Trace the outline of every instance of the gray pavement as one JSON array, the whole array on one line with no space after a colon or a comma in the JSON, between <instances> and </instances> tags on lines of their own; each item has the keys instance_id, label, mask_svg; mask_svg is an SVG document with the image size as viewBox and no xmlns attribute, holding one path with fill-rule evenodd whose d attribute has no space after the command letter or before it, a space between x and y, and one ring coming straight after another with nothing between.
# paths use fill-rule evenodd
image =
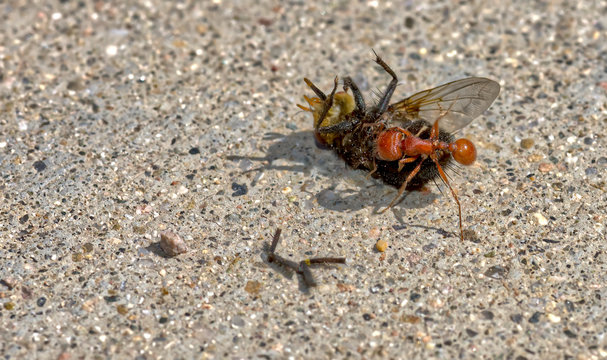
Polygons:
<instances>
[{"instance_id":1,"label":"gray pavement","mask_svg":"<svg viewBox=\"0 0 607 360\"><path fill-rule=\"evenodd\" d=\"M607 3L599 1L516 2L314 1L266 2L216 0L191 4L179 2L0 2L0 353L3 359L378 358L415 359L599 359L607 357L606 129L607 109ZM373 61L373 48L401 77L393 100L466 76L486 76L501 83L501 94L487 112L460 132L475 142L479 155L475 165L448 171L462 204L466 242L459 241L457 209L447 189L430 184L425 191L411 193L390 212L376 213L392 199L396 190L347 167L331 152L315 147L311 116L295 106L311 93L302 80L304 75L329 92L334 76L352 75L370 103L390 80ZM346 257L348 263L310 269L319 286L309 288L301 275L268 261L266 250L277 227L284 231L276 253L291 261L323 256ZM172 258L160 246L160 233L169 231L178 235L189 251ZM374 248L379 238L389 243L384 254Z\"/></svg>"}]
</instances>

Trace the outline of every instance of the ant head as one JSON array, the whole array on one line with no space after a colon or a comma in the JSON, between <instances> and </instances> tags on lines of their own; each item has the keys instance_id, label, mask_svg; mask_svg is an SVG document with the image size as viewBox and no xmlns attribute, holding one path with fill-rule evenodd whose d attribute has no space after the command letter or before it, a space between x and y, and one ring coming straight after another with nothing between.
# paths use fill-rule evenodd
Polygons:
<instances>
[{"instance_id":1,"label":"ant head","mask_svg":"<svg viewBox=\"0 0 607 360\"><path fill-rule=\"evenodd\" d=\"M457 140L453 143L449 144L449 149L451 152L454 159L459 163L463 165L470 165L475 162L476 156L476 150L474 144L470 140L463 138Z\"/></svg>"}]
</instances>

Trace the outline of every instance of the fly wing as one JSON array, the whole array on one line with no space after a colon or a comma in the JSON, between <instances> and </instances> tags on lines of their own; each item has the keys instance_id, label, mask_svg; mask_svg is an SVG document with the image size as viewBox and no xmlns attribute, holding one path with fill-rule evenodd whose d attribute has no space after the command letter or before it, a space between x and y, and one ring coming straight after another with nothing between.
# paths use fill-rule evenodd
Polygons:
<instances>
[{"instance_id":1,"label":"fly wing","mask_svg":"<svg viewBox=\"0 0 607 360\"><path fill-rule=\"evenodd\" d=\"M472 77L451 82L428 90L422 91L390 106L387 111L398 118L404 118L408 120L422 119L432 123L444 113L440 121L440 128L450 132L455 132L468 124L486 110L492 103L499 93L500 87L498 83L492 80L484 78Z\"/></svg>"}]
</instances>

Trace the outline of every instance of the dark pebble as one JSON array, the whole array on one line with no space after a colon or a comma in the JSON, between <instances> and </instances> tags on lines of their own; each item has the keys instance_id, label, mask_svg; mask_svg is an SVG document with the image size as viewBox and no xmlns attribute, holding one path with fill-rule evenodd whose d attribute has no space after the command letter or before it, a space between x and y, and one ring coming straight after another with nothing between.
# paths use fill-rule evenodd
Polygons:
<instances>
[{"instance_id":1,"label":"dark pebble","mask_svg":"<svg viewBox=\"0 0 607 360\"><path fill-rule=\"evenodd\" d=\"M510 319L515 323L519 324L521 323L523 318L521 314L514 314L510 316Z\"/></svg>"},{"instance_id":2,"label":"dark pebble","mask_svg":"<svg viewBox=\"0 0 607 360\"><path fill-rule=\"evenodd\" d=\"M375 294L379 292L383 287L383 285L379 284L377 284L373 286L368 290L373 294Z\"/></svg>"},{"instance_id":3,"label":"dark pebble","mask_svg":"<svg viewBox=\"0 0 607 360\"><path fill-rule=\"evenodd\" d=\"M366 313L364 314L363 315L363 319L367 321L371 320L371 315L367 313Z\"/></svg>"},{"instance_id":4,"label":"dark pebble","mask_svg":"<svg viewBox=\"0 0 607 360\"><path fill-rule=\"evenodd\" d=\"M109 303L115 302L119 300L119 296L115 295L111 296L104 296L104 299Z\"/></svg>"},{"instance_id":5,"label":"dark pebble","mask_svg":"<svg viewBox=\"0 0 607 360\"><path fill-rule=\"evenodd\" d=\"M29 216L30 215L27 214L23 215L23 216L19 218L19 222L22 224L26 223L28 221L29 217Z\"/></svg>"},{"instance_id":6,"label":"dark pebble","mask_svg":"<svg viewBox=\"0 0 607 360\"><path fill-rule=\"evenodd\" d=\"M565 329L564 332L565 335L570 338L577 338L577 334L573 333L571 330L567 329Z\"/></svg>"},{"instance_id":7,"label":"dark pebble","mask_svg":"<svg viewBox=\"0 0 607 360\"><path fill-rule=\"evenodd\" d=\"M598 171L596 167L589 167L585 170L585 174L588 175L595 175L599 172Z\"/></svg>"},{"instance_id":8,"label":"dark pebble","mask_svg":"<svg viewBox=\"0 0 607 360\"><path fill-rule=\"evenodd\" d=\"M479 334L475 331L470 329L466 329L466 332L468 336L473 337Z\"/></svg>"},{"instance_id":9,"label":"dark pebble","mask_svg":"<svg viewBox=\"0 0 607 360\"><path fill-rule=\"evenodd\" d=\"M482 314L486 320L493 320L494 318L494 316L493 312L489 311L490 310L486 310L482 312Z\"/></svg>"},{"instance_id":10,"label":"dark pebble","mask_svg":"<svg viewBox=\"0 0 607 360\"><path fill-rule=\"evenodd\" d=\"M538 323L540 320L540 316L541 318L542 313L538 312L536 312L528 319L529 323Z\"/></svg>"},{"instance_id":11,"label":"dark pebble","mask_svg":"<svg viewBox=\"0 0 607 360\"><path fill-rule=\"evenodd\" d=\"M41 297L37 299L37 306L41 307L45 305L46 301L46 298L45 297Z\"/></svg>"},{"instance_id":12,"label":"dark pebble","mask_svg":"<svg viewBox=\"0 0 607 360\"><path fill-rule=\"evenodd\" d=\"M493 266L487 270L484 274L487 277L494 279L503 279L508 270L503 267L498 265L494 266Z\"/></svg>"},{"instance_id":13,"label":"dark pebble","mask_svg":"<svg viewBox=\"0 0 607 360\"><path fill-rule=\"evenodd\" d=\"M168 318L166 317L162 317L159 319L159 323L163 324L168 322Z\"/></svg>"},{"instance_id":14,"label":"dark pebble","mask_svg":"<svg viewBox=\"0 0 607 360\"><path fill-rule=\"evenodd\" d=\"M410 301L414 302L418 300L420 297L421 299L421 295L417 293L412 293L410 296Z\"/></svg>"},{"instance_id":15,"label":"dark pebble","mask_svg":"<svg viewBox=\"0 0 607 360\"><path fill-rule=\"evenodd\" d=\"M246 184L238 184L234 182L231 186L234 191L232 194L233 197L240 196L247 194L248 190Z\"/></svg>"},{"instance_id":16,"label":"dark pebble","mask_svg":"<svg viewBox=\"0 0 607 360\"><path fill-rule=\"evenodd\" d=\"M565 306L568 312L574 312L575 308L574 304L570 300L566 300L565 302Z\"/></svg>"},{"instance_id":17,"label":"dark pebble","mask_svg":"<svg viewBox=\"0 0 607 360\"><path fill-rule=\"evenodd\" d=\"M437 245L434 243L429 243L431 244L424 245L422 248L423 251L425 252L429 252L433 249L436 248Z\"/></svg>"},{"instance_id":18,"label":"dark pebble","mask_svg":"<svg viewBox=\"0 0 607 360\"><path fill-rule=\"evenodd\" d=\"M189 154L193 155L201 153L200 152L200 151L198 147L194 147L189 150Z\"/></svg>"},{"instance_id":19,"label":"dark pebble","mask_svg":"<svg viewBox=\"0 0 607 360\"><path fill-rule=\"evenodd\" d=\"M551 239L542 239L542 241L550 244L556 244L560 243L560 241Z\"/></svg>"},{"instance_id":20,"label":"dark pebble","mask_svg":"<svg viewBox=\"0 0 607 360\"><path fill-rule=\"evenodd\" d=\"M414 27L415 21L413 17L408 16L408 17L405 18L405 27L409 29L412 29Z\"/></svg>"},{"instance_id":21,"label":"dark pebble","mask_svg":"<svg viewBox=\"0 0 607 360\"><path fill-rule=\"evenodd\" d=\"M36 171L41 172L46 169L47 166L44 161L40 161L40 160L33 163L33 167L34 167Z\"/></svg>"}]
</instances>

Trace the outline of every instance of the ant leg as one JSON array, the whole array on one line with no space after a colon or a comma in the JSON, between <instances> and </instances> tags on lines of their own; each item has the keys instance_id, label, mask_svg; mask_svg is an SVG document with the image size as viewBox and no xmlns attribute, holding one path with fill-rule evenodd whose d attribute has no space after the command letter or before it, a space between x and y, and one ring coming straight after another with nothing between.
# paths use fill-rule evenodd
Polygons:
<instances>
[{"instance_id":1,"label":"ant leg","mask_svg":"<svg viewBox=\"0 0 607 360\"><path fill-rule=\"evenodd\" d=\"M403 128L399 127L393 127L393 129L394 129L401 132L402 133L406 136L409 137L414 137L414 135L409 131Z\"/></svg>"},{"instance_id":2,"label":"ant leg","mask_svg":"<svg viewBox=\"0 0 607 360\"><path fill-rule=\"evenodd\" d=\"M337 88L338 82L338 77L336 76L334 80L334 87L332 91L328 97L324 96L324 94L310 82L306 79L306 83L316 92L317 89L321 94L317 93L317 95L323 94L324 98L324 105L322 110L318 117L318 119L314 125L315 132L318 132L320 124L323 122L328 112L333 104L333 99Z\"/></svg>"},{"instance_id":3,"label":"ant leg","mask_svg":"<svg viewBox=\"0 0 607 360\"><path fill-rule=\"evenodd\" d=\"M439 120L440 120L446 116L451 109L455 103L457 101L453 101L450 105L446 111L442 112L442 108L439 103L438 106L440 111L441 109L441 114L438 116L433 125L431 131L430 135L430 139L434 140L438 139L439 133Z\"/></svg>"},{"instance_id":4,"label":"ant leg","mask_svg":"<svg viewBox=\"0 0 607 360\"><path fill-rule=\"evenodd\" d=\"M420 156L421 160L415 168L407 177L405 181L401 186L398 191L397 195L387 207L383 210L378 213L383 213L393 206L402 195L404 192L408 184L411 180L420 170L423 163L426 158L425 156Z\"/></svg>"},{"instance_id":5,"label":"ant leg","mask_svg":"<svg viewBox=\"0 0 607 360\"><path fill-rule=\"evenodd\" d=\"M375 159L373 159L373 169L371 169L371 171L367 174L366 179L367 179L371 178L373 174L377 171L377 165L375 161Z\"/></svg>"},{"instance_id":6,"label":"ant leg","mask_svg":"<svg viewBox=\"0 0 607 360\"><path fill-rule=\"evenodd\" d=\"M419 156L415 157L411 157L405 158L399 160L399 165L398 169L399 173L401 171L405 164L413 162L419 158Z\"/></svg>"},{"instance_id":7,"label":"ant leg","mask_svg":"<svg viewBox=\"0 0 607 360\"><path fill-rule=\"evenodd\" d=\"M450 190L454 199L457 204L458 208L460 235L461 241L464 241L463 234L461 207L458 197L456 193L451 186L446 175L443 170L439 163L438 159L434 151L430 156L437 168L440 176L445 183L446 183Z\"/></svg>"},{"instance_id":8,"label":"ant leg","mask_svg":"<svg viewBox=\"0 0 607 360\"><path fill-rule=\"evenodd\" d=\"M389 102L396 88L398 82L398 78L394 72L379 56L375 51L373 51L376 57L375 62L378 64L387 72L393 77L377 106L377 114L381 115L385 112L389 105Z\"/></svg>"},{"instance_id":9,"label":"ant leg","mask_svg":"<svg viewBox=\"0 0 607 360\"><path fill-rule=\"evenodd\" d=\"M357 86L353 80L349 77L345 77L343 80L344 84L344 89L346 92L348 88L351 89L355 99L356 105L358 110L362 111L364 113L366 110L366 106L363 95L362 94Z\"/></svg>"},{"instance_id":10,"label":"ant leg","mask_svg":"<svg viewBox=\"0 0 607 360\"><path fill-rule=\"evenodd\" d=\"M304 82L309 86L320 99L324 101L325 100L327 96L307 78L304 78Z\"/></svg>"}]
</instances>

